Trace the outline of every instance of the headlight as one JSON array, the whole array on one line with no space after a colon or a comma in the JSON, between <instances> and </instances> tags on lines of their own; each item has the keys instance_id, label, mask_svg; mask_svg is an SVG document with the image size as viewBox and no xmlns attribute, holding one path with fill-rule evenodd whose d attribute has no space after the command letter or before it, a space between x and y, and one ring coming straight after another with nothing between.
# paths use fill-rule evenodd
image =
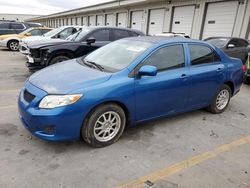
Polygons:
<instances>
[{"instance_id":1,"label":"headlight","mask_svg":"<svg viewBox=\"0 0 250 188\"><path fill-rule=\"evenodd\" d=\"M82 94L76 94L72 95L49 95L43 98L41 101L39 105L39 108L48 109L52 109L58 107L69 105L74 103L78 101L82 96Z\"/></svg>"}]
</instances>

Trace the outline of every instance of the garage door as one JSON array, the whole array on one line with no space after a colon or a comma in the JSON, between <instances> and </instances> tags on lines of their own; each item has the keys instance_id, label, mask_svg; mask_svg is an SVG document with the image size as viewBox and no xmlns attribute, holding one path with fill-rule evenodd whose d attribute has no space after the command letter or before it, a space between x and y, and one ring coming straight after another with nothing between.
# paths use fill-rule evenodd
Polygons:
<instances>
[{"instance_id":1,"label":"garage door","mask_svg":"<svg viewBox=\"0 0 250 188\"><path fill-rule=\"evenodd\" d=\"M163 9L157 9L153 10L150 10L149 21L149 28L148 32L150 35L162 33L163 32L163 28L164 18L165 10Z\"/></svg>"},{"instance_id":2,"label":"garage door","mask_svg":"<svg viewBox=\"0 0 250 188\"><path fill-rule=\"evenodd\" d=\"M107 14L106 16L105 25L108 26L113 26L113 16L114 18L113 14Z\"/></svg>"},{"instance_id":3,"label":"garage door","mask_svg":"<svg viewBox=\"0 0 250 188\"><path fill-rule=\"evenodd\" d=\"M98 15L97 18L97 26L102 26L103 24L103 19L104 21L103 16L104 15Z\"/></svg>"},{"instance_id":4,"label":"garage door","mask_svg":"<svg viewBox=\"0 0 250 188\"><path fill-rule=\"evenodd\" d=\"M125 13L118 13L117 16L117 26L120 27L127 27L127 14Z\"/></svg>"},{"instance_id":5,"label":"garage door","mask_svg":"<svg viewBox=\"0 0 250 188\"><path fill-rule=\"evenodd\" d=\"M179 33L184 33L190 36L191 35L193 20L194 16L195 6L191 5L193 6L187 6L175 7L174 10L172 25L172 32Z\"/></svg>"},{"instance_id":6,"label":"garage door","mask_svg":"<svg viewBox=\"0 0 250 188\"><path fill-rule=\"evenodd\" d=\"M207 9L206 19L205 20L203 32L203 39L208 37L217 36L231 36L233 31L236 16L238 9L238 1L229 1L227 2L213 3L209 3Z\"/></svg>"},{"instance_id":7,"label":"garage door","mask_svg":"<svg viewBox=\"0 0 250 188\"><path fill-rule=\"evenodd\" d=\"M143 11L134 11L133 13L132 11L131 18L131 28L133 29L142 30L143 16Z\"/></svg>"},{"instance_id":8,"label":"garage door","mask_svg":"<svg viewBox=\"0 0 250 188\"><path fill-rule=\"evenodd\" d=\"M96 25L95 22L95 16L89 16L89 26L95 26Z\"/></svg>"},{"instance_id":9,"label":"garage door","mask_svg":"<svg viewBox=\"0 0 250 188\"><path fill-rule=\"evenodd\" d=\"M85 16L86 17L82 17L82 24L83 26L87 26L88 25L87 21L87 17Z\"/></svg>"},{"instance_id":10,"label":"garage door","mask_svg":"<svg viewBox=\"0 0 250 188\"><path fill-rule=\"evenodd\" d=\"M80 25L81 25L81 17L77 17L77 23L75 24Z\"/></svg>"}]
</instances>

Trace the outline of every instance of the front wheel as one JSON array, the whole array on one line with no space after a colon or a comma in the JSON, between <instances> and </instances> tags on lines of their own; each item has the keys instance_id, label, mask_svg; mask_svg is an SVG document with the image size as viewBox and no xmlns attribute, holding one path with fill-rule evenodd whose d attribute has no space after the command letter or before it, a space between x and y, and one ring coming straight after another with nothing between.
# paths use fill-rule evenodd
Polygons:
<instances>
[{"instance_id":1,"label":"front wheel","mask_svg":"<svg viewBox=\"0 0 250 188\"><path fill-rule=\"evenodd\" d=\"M15 40L12 40L8 42L7 46L9 49L9 50L13 51L17 51L19 48L19 41Z\"/></svg>"},{"instance_id":2,"label":"front wheel","mask_svg":"<svg viewBox=\"0 0 250 188\"><path fill-rule=\"evenodd\" d=\"M94 147L102 147L107 146L112 144L118 140L122 134L125 127L126 121L126 116L122 108L115 104L112 103L108 104L102 105L93 110L93 112L88 116L84 122L83 127L81 131L81 135L85 142L90 145Z\"/></svg>"},{"instance_id":3,"label":"front wheel","mask_svg":"<svg viewBox=\"0 0 250 188\"><path fill-rule=\"evenodd\" d=\"M51 59L51 60L49 64L50 65L54 64L64 61L71 59L69 57L62 55L58 55L60 56L57 56Z\"/></svg>"},{"instance_id":4,"label":"front wheel","mask_svg":"<svg viewBox=\"0 0 250 188\"><path fill-rule=\"evenodd\" d=\"M209 111L216 114L221 113L225 110L229 103L231 98L232 94L231 88L227 85L223 85L216 94L211 104L208 108L208 112Z\"/></svg>"}]
</instances>

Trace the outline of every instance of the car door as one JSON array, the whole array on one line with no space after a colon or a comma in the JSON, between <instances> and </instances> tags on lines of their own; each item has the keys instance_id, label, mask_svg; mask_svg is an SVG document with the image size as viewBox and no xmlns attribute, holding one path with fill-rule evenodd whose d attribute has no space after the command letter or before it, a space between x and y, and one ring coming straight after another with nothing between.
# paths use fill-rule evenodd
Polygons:
<instances>
[{"instance_id":1,"label":"car door","mask_svg":"<svg viewBox=\"0 0 250 188\"><path fill-rule=\"evenodd\" d=\"M92 38L96 39L95 40L95 43L91 44L92 46L99 47L103 46L111 42L111 33L110 29L106 29L106 28L104 29L100 29L96 30L89 34L89 37L88 35L87 39Z\"/></svg>"},{"instance_id":2,"label":"car door","mask_svg":"<svg viewBox=\"0 0 250 188\"><path fill-rule=\"evenodd\" d=\"M13 32L10 28L10 24L8 23L0 23L0 35L8 34L12 34Z\"/></svg>"},{"instance_id":3,"label":"car door","mask_svg":"<svg viewBox=\"0 0 250 188\"><path fill-rule=\"evenodd\" d=\"M10 25L10 29L13 30L14 33L18 34L26 29L24 25L20 23L11 23Z\"/></svg>"},{"instance_id":4,"label":"car door","mask_svg":"<svg viewBox=\"0 0 250 188\"><path fill-rule=\"evenodd\" d=\"M209 104L212 99L219 88L222 85L224 76L226 70L224 65L215 51L210 47L205 45L199 44L189 44L188 46L190 54L189 60L190 72L190 84L188 108L197 108L204 107Z\"/></svg>"},{"instance_id":5,"label":"car door","mask_svg":"<svg viewBox=\"0 0 250 188\"><path fill-rule=\"evenodd\" d=\"M155 51L139 65L141 66L146 65L156 66L158 71L156 76L144 76L135 79L136 115L137 121L141 121L162 116L175 113L182 111L185 111L187 99L188 99L188 79L189 71L186 64L184 49L182 44L174 44L176 45L165 46Z\"/></svg>"}]
</instances>

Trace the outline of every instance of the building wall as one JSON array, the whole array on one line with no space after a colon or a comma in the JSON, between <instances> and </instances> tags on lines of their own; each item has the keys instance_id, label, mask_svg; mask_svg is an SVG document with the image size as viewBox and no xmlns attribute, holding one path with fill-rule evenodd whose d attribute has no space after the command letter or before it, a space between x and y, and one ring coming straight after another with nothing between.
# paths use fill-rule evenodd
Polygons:
<instances>
[{"instance_id":1,"label":"building wall","mask_svg":"<svg viewBox=\"0 0 250 188\"><path fill-rule=\"evenodd\" d=\"M174 11L176 7L189 6L194 5L194 13L190 36L192 38L201 39L204 31L204 27L206 16L206 12L208 8L209 3L220 2L229 2L222 0L174 0L170 1L154 0L124 0L126 1L115 2L105 3L105 4L93 6L55 14L41 17L40 18L30 19L33 21L40 22L45 25L51 27L58 27L64 25L86 25L84 20L87 20L87 25L91 24L90 23L90 17L93 26L93 16L95 16L95 23L96 25L97 16L103 15L104 19L103 24L105 25L107 17L112 18L113 19L112 26L117 26L118 13L126 13L126 27L133 27L131 20L131 16L134 11L142 11L142 18L138 21L141 22L141 27L140 27L143 32L148 33L149 29L150 11L156 9L164 9L164 16L161 17L163 24L161 32L169 32L172 30L172 26ZM236 37L249 38L249 30L250 25L249 21L250 13L250 0L239 0L237 4L237 11L231 35ZM58 19L65 20L63 24L60 25L56 24Z\"/></svg>"},{"instance_id":2,"label":"building wall","mask_svg":"<svg viewBox=\"0 0 250 188\"><path fill-rule=\"evenodd\" d=\"M4 20L17 21L23 22L25 20L40 16L41 15L33 15L17 14L0 14L0 20Z\"/></svg>"}]
</instances>

